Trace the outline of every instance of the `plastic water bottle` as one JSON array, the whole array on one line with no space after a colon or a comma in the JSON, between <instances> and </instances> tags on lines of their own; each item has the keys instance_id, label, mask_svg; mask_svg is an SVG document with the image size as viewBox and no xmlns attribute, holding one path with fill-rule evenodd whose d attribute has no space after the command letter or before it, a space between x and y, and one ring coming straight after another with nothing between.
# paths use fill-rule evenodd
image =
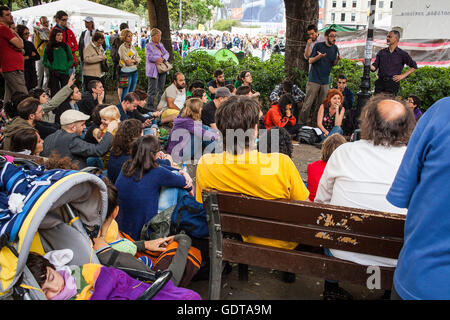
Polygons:
<instances>
[{"instance_id":1,"label":"plastic water bottle","mask_svg":"<svg viewBox=\"0 0 450 320\"><path fill-rule=\"evenodd\" d=\"M181 170L185 172L189 172L187 171L187 167L186 163L183 162L181 166Z\"/></svg>"}]
</instances>

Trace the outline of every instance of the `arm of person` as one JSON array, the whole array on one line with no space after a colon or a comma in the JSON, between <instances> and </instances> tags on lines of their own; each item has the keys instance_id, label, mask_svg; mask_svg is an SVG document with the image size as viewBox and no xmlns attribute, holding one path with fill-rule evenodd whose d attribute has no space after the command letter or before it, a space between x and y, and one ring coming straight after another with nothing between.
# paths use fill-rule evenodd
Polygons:
<instances>
[{"instance_id":1,"label":"arm of person","mask_svg":"<svg viewBox=\"0 0 450 320\"><path fill-rule=\"evenodd\" d=\"M393 80L397 82L401 80L402 80L407 77L416 70L415 68L411 68L409 69L404 73L399 75L395 75L393 76Z\"/></svg>"},{"instance_id":2,"label":"arm of person","mask_svg":"<svg viewBox=\"0 0 450 320\"><path fill-rule=\"evenodd\" d=\"M146 58L147 62L155 64L161 57L162 59L161 53L154 45L151 40L147 43L145 51L146 53Z\"/></svg>"},{"instance_id":3,"label":"arm of person","mask_svg":"<svg viewBox=\"0 0 450 320\"><path fill-rule=\"evenodd\" d=\"M282 117L282 115L278 112L276 112L269 110L268 113L269 118L274 127L283 127L288 123L289 119L289 117L288 116Z\"/></svg>"},{"instance_id":4,"label":"arm of person","mask_svg":"<svg viewBox=\"0 0 450 320\"><path fill-rule=\"evenodd\" d=\"M282 92L281 91L281 86L279 85L277 85L271 93L270 96L270 101L274 103L277 103L279 100L280 96Z\"/></svg>"},{"instance_id":5,"label":"arm of person","mask_svg":"<svg viewBox=\"0 0 450 320\"><path fill-rule=\"evenodd\" d=\"M70 53L70 48L67 44L66 47L67 48L69 49L67 50L66 51L68 59L67 64L69 66L68 69L70 69L74 62L74 59L73 54Z\"/></svg>"},{"instance_id":6,"label":"arm of person","mask_svg":"<svg viewBox=\"0 0 450 320\"><path fill-rule=\"evenodd\" d=\"M345 108L343 107L337 110L336 109L335 126L342 126L342 124L345 112Z\"/></svg>"},{"instance_id":7,"label":"arm of person","mask_svg":"<svg viewBox=\"0 0 450 320\"><path fill-rule=\"evenodd\" d=\"M217 88L212 87L214 86L208 86L208 88L211 94L215 94L217 89Z\"/></svg>"},{"instance_id":8,"label":"arm of person","mask_svg":"<svg viewBox=\"0 0 450 320\"><path fill-rule=\"evenodd\" d=\"M174 101L176 101L174 100L176 99L168 96L166 98L167 101L167 105L169 109L181 110L175 105Z\"/></svg>"},{"instance_id":9,"label":"arm of person","mask_svg":"<svg viewBox=\"0 0 450 320\"><path fill-rule=\"evenodd\" d=\"M47 113L55 109L61 105L72 93L73 91L71 87L74 84L75 80L75 74L72 74L69 79L67 85L62 88L56 93L54 97L47 102L47 103L42 105L43 110L46 114Z\"/></svg>"},{"instance_id":10,"label":"arm of person","mask_svg":"<svg viewBox=\"0 0 450 320\"><path fill-rule=\"evenodd\" d=\"M379 67L380 60L379 56L379 52L378 52L375 59L374 63L370 65L370 71L375 72Z\"/></svg>"},{"instance_id":11,"label":"arm of person","mask_svg":"<svg viewBox=\"0 0 450 320\"><path fill-rule=\"evenodd\" d=\"M308 198L310 193L303 182L301 177L296 167L293 162L290 158L286 156L283 160L288 162L288 165L286 167L288 171L287 173L289 178L289 183L288 187L290 191L290 195L289 199L293 200L308 201L310 200ZM282 158L279 159L283 162Z\"/></svg>"},{"instance_id":12,"label":"arm of person","mask_svg":"<svg viewBox=\"0 0 450 320\"><path fill-rule=\"evenodd\" d=\"M168 169L164 167L160 167L160 175L159 184L163 187L173 187L184 188L186 187L188 182L186 178L183 174L185 172L181 171L178 171L180 174L175 173ZM191 183L192 185L192 180Z\"/></svg>"},{"instance_id":13,"label":"arm of person","mask_svg":"<svg viewBox=\"0 0 450 320\"><path fill-rule=\"evenodd\" d=\"M316 45L314 46L309 59L308 60L309 64L312 64L316 62L324 56L327 54L323 54L319 51L318 50L318 46Z\"/></svg>"},{"instance_id":14,"label":"arm of person","mask_svg":"<svg viewBox=\"0 0 450 320\"><path fill-rule=\"evenodd\" d=\"M307 41L306 47L304 53L304 57L307 61L309 59L310 55L310 48L312 43L312 39L310 37Z\"/></svg>"},{"instance_id":15,"label":"arm of person","mask_svg":"<svg viewBox=\"0 0 450 320\"><path fill-rule=\"evenodd\" d=\"M85 47L83 51L83 62L86 64L93 64L101 62L104 60L102 55L97 54L97 53L93 48L93 47L89 45Z\"/></svg>"},{"instance_id":16,"label":"arm of person","mask_svg":"<svg viewBox=\"0 0 450 320\"><path fill-rule=\"evenodd\" d=\"M320 107L317 115L317 125L319 129L323 132L325 136L327 136L329 132L324 128L322 120L323 120L324 111L324 107L322 103Z\"/></svg>"},{"instance_id":17,"label":"arm of person","mask_svg":"<svg viewBox=\"0 0 450 320\"><path fill-rule=\"evenodd\" d=\"M10 44L14 46L15 48L19 49L23 49L24 47L24 41L18 35L18 34L13 31L12 32L13 38L12 36L9 40Z\"/></svg>"},{"instance_id":18,"label":"arm of person","mask_svg":"<svg viewBox=\"0 0 450 320\"><path fill-rule=\"evenodd\" d=\"M48 60L47 57L47 48L45 48L43 53L43 57L42 61L44 66L51 70L51 65L50 65Z\"/></svg>"},{"instance_id":19,"label":"arm of person","mask_svg":"<svg viewBox=\"0 0 450 320\"><path fill-rule=\"evenodd\" d=\"M98 157L102 156L109 151L112 141L113 137L110 132L106 132L101 141L97 144L93 144L86 142L79 137L74 138L72 142L69 146L70 152L75 155L81 156L86 158L89 157Z\"/></svg>"}]
</instances>

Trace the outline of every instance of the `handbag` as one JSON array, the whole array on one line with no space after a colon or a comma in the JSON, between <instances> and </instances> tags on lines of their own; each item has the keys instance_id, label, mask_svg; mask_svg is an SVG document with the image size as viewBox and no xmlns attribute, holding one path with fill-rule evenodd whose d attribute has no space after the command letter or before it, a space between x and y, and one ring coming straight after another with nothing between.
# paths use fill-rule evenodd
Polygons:
<instances>
[{"instance_id":1,"label":"handbag","mask_svg":"<svg viewBox=\"0 0 450 320\"><path fill-rule=\"evenodd\" d=\"M129 85L128 76L124 75L120 75L119 78L119 87L122 88L128 88Z\"/></svg>"},{"instance_id":2,"label":"handbag","mask_svg":"<svg viewBox=\"0 0 450 320\"><path fill-rule=\"evenodd\" d=\"M156 66L159 74L160 73L165 73L170 71L173 67L168 61L164 60L163 61L161 64L156 64ZM161 49L159 48L152 42L152 45L156 48L161 52L161 55L163 55L163 53Z\"/></svg>"},{"instance_id":3,"label":"handbag","mask_svg":"<svg viewBox=\"0 0 450 320\"><path fill-rule=\"evenodd\" d=\"M170 71L173 67L168 61L165 60L160 64L155 65L157 66L158 73L165 73Z\"/></svg>"},{"instance_id":4,"label":"handbag","mask_svg":"<svg viewBox=\"0 0 450 320\"><path fill-rule=\"evenodd\" d=\"M101 72L107 73L109 68L107 62L105 61L107 60L101 62Z\"/></svg>"},{"instance_id":5,"label":"handbag","mask_svg":"<svg viewBox=\"0 0 450 320\"><path fill-rule=\"evenodd\" d=\"M320 142L320 137L312 127L303 126L299 131L297 135L297 141L300 143L308 144L313 145L319 142Z\"/></svg>"}]
</instances>

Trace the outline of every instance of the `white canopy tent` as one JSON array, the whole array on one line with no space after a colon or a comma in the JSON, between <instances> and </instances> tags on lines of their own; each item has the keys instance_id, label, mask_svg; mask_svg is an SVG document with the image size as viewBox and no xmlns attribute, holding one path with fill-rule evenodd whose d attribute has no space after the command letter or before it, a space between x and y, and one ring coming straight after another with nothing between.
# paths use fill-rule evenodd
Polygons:
<instances>
[{"instance_id":1,"label":"white canopy tent","mask_svg":"<svg viewBox=\"0 0 450 320\"><path fill-rule=\"evenodd\" d=\"M41 16L46 16L54 26L55 22L53 18L57 11L62 10L68 14L69 18L69 25L73 32L78 36L85 28L83 19L87 16L93 16L95 27L106 32L119 29L119 25L124 22L128 23L129 27L133 32L138 31L141 24L139 16L131 13L86 0L61 0L23 9L12 12L16 24L26 24L29 28L35 26Z\"/></svg>"}]
</instances>

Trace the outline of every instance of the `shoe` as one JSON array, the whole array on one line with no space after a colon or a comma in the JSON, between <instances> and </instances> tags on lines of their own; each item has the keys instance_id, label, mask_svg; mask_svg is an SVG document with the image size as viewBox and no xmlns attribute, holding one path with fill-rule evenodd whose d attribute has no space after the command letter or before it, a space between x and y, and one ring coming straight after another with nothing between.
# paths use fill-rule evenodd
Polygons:
<instances>
[{"instance_id":1,"label":"shoe","mask_svg":"<svg viewBox=\"0 0 450 320\"><path fill-rule=\"evenodd\" d=\"M286 283L294 283L296 279L296 277L294 273L287 272L283 272L282 275L282 281Z\"/></svg>"},{"instance_id":2,"label":"shoe","mask_svg":"<svg viewBox=\"0 0 450 320\"><path fill-rule=\"evenodd\" d=\"M351 294L342 288L338 286L336 288L330 289L325 289L323 293L323 300L353 300L353 298Z\"/></svg>"}]
</instances>

